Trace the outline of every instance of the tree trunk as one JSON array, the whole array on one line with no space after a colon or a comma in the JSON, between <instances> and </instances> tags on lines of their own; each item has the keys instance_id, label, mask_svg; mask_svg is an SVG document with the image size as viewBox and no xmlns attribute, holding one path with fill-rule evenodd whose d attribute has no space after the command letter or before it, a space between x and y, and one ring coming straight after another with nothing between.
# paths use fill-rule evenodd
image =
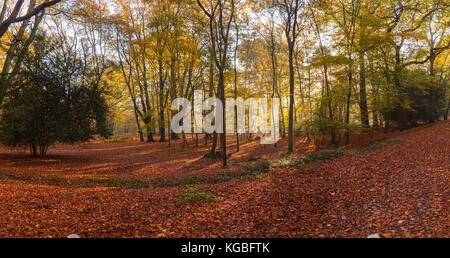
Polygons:
<instances>
[{"instance_id":1,"label":"tree trunk","mask_svg":"<svg viewBox=\"0 0 450 258\"><path fill-rule=\"evenodd\" d=\"M401 78L400 80L402 70L401 63L400 53L401 47L397 46L395 49L396 56L395 60L396 60L394 76L394 82L396 90L400 93L400 102L399 106L400 124L400 129L404 131L407 127L407 122L408 124L407 118L406 109L401 105L407 102L405 98L403 90L402 92L401 80Z\"/></svg>"},{"instance_id":2,"label":"tree trunk","mask_svg":"<svg viewBox=\"0 0 450 258\"><path fill-rule=\"evenodd\" d=\"M223 161L223 167L227 166L227 160L226 139L226 112L225 107L226 107L224 87L224 75L223 66L222 69L219 69L219 77L218 92L220 92L219 97L223 104L222 107L223 113L222 111L223 117L223 133L220 134L221 138L222 155Z\"/></svg>"},{"instance_id":3,"label":"tree trunk","mask_svg":"<svg viewBox=\"0 0 450 258\"><path fill-rule=\"evenodd\" d=\"M362 124L365 128L369 128L370 127L369 123L368 108L367 104L366 83L366 78L365 63L364 61L365 55L364 51L360 51L359 60L360 58L360 102L361 120Z\"/></svg>"},{"instance_id":4,"label":"tree trunk","mask_svg":"<svg viewBox=\"0 0 450 258\"><path fill-rule=\"evenodd\" d=\"M144 142L144 138L141 126L140 127L139 118L137 112L136 107L134 107L134 111L136 123L139 135L140 141L140 142Z\"/></svg>"},{"instance_id":5,"label":"tree trunk","mask_svg":"<svg viewBox=\"0 0 450 258\"><path fill-rule=\"evenodd\" d=\"M164 107L164 83L165 83L162 71L162 61L159 61L159 118L160 142L165 142L166 140L165 126Z\"/></svg>"},{"instance_id":6,"label":"tree trunk","mask_svg":"<svg viewBox=\"0 0 450 258\"><path fill-rule=\"evenodd\" d=\"M434 76L435 78L434 62L436 57L433 52L431 52L430 61L429 59L430 65L430 75L431 83L429 91L429 122L431 123L436 122L434 121L439 118L437 114L438 112L435 99L436 98L434 89L435 85L435 81Z\"/></svg>"},{"instance_id":7,"label":"tree trunk","mask_svg":"<svg viewBox=\"0 0 450 258\"><path fill-rule=\"evenodd\" d=\"M444 114L444 120L447 120L448 118L450 107L450 99L449 97L446 111Z\"/></svg>"},{"instance_id":8,"label":"tree trunk","mask_svg":"<svg viewBox=\"0 0 450 258\"><path fill-rule=\"evenodd\" d=\"M346 116L345 120L346 126L345 132L346 144L349 144L350 132L350 127L349 129L350 123L350 106L352 91L352 78L353 74L352 73L352 67L350 63L349 67L348 76L348 91L346 107Z\"/></svg>"},{"instance_id":9,"label":"tree trunk","mask_svg":"<svg viewBox=\"0 0 450 258\"><path fill-rule=\"evenodd\" d=\"M159 119L160 123L160 129L159 127L160 133L160 138L159 142L166 142L165 124L164 110L162 108L160 111L160 115Z\"/></svg>"},{"instance_id":10,"label":"tree trunk","mask_svg":"<svg viewBox=\"0 0 450 258\"><path fill-rule=\"evenodd\" d=\"M167 131L169 136L168 139L168 145L169 147L171 146L171 142L170 131L171 133L170 126L170 112L168 109L167 116Z\"/></svg>"},{"instance_id":11,"label":"tree trunk","mask_svg":"<svg viewBox=\"0 0 450 258\"><path fill-rule=\"evenodd\" d=\"M293 52L294 44L292 43L289 47L289 115L288 136L288 152L291 153L293 152L294 139L293 126L293 121L294 117L293 111L294 113L294 82L295 84L294 77L294 71L293 56Z\"/></svg>"},{"instance_id":12,"label":"tree trunk","mask_svg":"<svg viewBox=\"0 0 450 258\"><path fill-rule=\"evenodd\" d=\"M324 64L323 69L324 71L325 87L327 95L327 104L328 108L329 116L330 121L334 121L334 116L332 106L332 100L330 90L331 92L330 88L328 74L328 66ZM336 145L337 141L336 128L335 128L331 130L331 143Z\"/></svg>"},{"instance_id":13,"label":"tree trunk","mask_svg":"<svg viewBox=\"0 0 450 258\"><path fill-rule=\"evenodd\" d=\"M373 113L372 111L373 121L373 126L374 128L378 128L379 126L378 114L375 110Z\"/></svg>"},{"instance_id":14,"label":"tree trunk","mask_svg":"<svg viewBox=\"0 0 450 258\"><path fill-rule=\"evenodd\" d=\"M37 152L36 145L34 144L30 144L29 149L30 147L30 153L32 157L37 157Z\"/></svg>"},{"instance_id":15,"label":"tree trunk","mask_svg":"<svg viewBox=\"0 0 450 258\"><path fill-rule=\"evenodd\" d=\"M153 133L151 129L147 129L147 140L148 144L150 142L155 142L154 138L153 137Z\"/></svg>"},{"instance_id":16,"label":"tree trunk","mask_svg":"<svg viewBox=\"0 0 450 258\"><path fill-rule=\"evenodd\" d=\"M152 129L153 131L151 124L151 117L147 117L149 118L145 118L144 121L146 129L147 142L149 143L150 142L155 142L154 138L153 137L153 133Z\"/></svg>"},{"instance_id":17,"label":"tree trunk","mask_svg":"<svg viewBox=\"0 0 450 258\"><path fill-rule=\"evenodd\" d=\"M42 158L44 158L46 155L48 148L48 146L46 145L39 145L39 156Z\"/></svg>"},{"instance_id":18,"label":"tree trunk","mask_svg":"<svg viewBox=\"0 0 450 258\"><path fill-rule=\"evenodd\" d=\"M238 122L237 111L238 113L236 101L237 99L237 79L238 81L237 74L237 54L239 43L239 29L235 19L236 35L236 41L235 43L236 45L234 53L234 94L235 106L234 110L235 114L235 127L236 133L235 131L236 137L236 152L239 152L239 137L238 126Z\"/></svg>"}]
</instances>

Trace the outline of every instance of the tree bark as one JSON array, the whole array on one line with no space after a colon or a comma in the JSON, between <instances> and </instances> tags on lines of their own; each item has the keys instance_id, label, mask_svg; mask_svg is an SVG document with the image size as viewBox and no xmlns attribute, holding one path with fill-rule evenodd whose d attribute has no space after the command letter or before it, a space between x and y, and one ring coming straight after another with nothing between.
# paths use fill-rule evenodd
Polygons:
<instances>
[{"instance_id":1,"label":"tree bark","mask_svg":"<svg viewBox=\"0 0 450 258\"><path fill-rule=\"evenodd\" d=\"M365 55L364 51L360 51L359 59L360 63L360 102L361 120L362 124L365 128L369 128L370 127L369 123L368 108L367 103L366 82L366 76L365 63L364 61Z\"/></svg>"},{"instance_id":2,"label":"tree bark","mask_svg":"<svg viewBox=\"0 0 450 258\"><path fill-rule=\"evenodd\" d=\"M348 70L349 68L348 75L348 91L347 95L346 112L346 116L345 120L346 126L345 132L346 144L349 144L350 140L349 137L350 139L350 109L352 90L352 75L353 77L352 70L352 65L350 64Z\"/></svg>"},{"instance_id":3,"label":"tree bark","mask_svg":"<svg viewBox=\"0 0 450 258\"><path fill-rule=\"evenodd\" d=\"M234 113L235 111L234 117L235 123L235 127L236 133L235 131L236 141L236 152L239 152L239 134L238 129L237 104L236 102L237 98L237 81L238 77L237 72L237 55L239 40L239 29L235 20L236 34L236 40L235 45L236 43L234 54L234 98L235 102Z\"/></svg>"},{"instance_id":4,"label":"tree bark","mask_svg":"<svg viewBox=\"0 0 450 258\"><path fill-rule=\"evenodd\" d=\"M290 84L289 93L289 115L288 136L288 152L291 153L293 152L294 135L293 122L294 116L293 118L294 106L294 75L293 54L293 50L294 46L293 45L289 47L289 86Z\"/></svg>"},{"instance_id":5,"label":"tree bark","mask_svg":"<svg viewBox=\"0 0 450 258\"><path fill-rule=\"evenodd\" d=\"M402 91L401 79L402 67L400 54L401 46L396 46L395 49L395 55L396 55L395 59L396 63L395 62L394 80L394 84L396 89L400 94L400 100L401 104L398 105L399 109L400 123L400 129L404 131L407 127L407 122L408 124L406 110L402 105L402 104L406 103L406 100L403 92Z\"/></svg>"}]
</instances>

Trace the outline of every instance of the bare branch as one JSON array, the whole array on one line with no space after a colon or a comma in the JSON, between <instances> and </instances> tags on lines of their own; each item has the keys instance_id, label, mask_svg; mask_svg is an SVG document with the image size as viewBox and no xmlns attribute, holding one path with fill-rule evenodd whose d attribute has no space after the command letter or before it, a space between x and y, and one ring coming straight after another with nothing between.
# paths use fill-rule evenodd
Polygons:
<instances>
[{"instance_id":1,"label":"bare branch","mask_svg":"<svg viewBox=\"0 0 450 258\"><path fill-rule=\"evenodd\" d=\"M0 24L0 37L1 37L6 33L8 29L11 24L21 22L27 20L32 17L36 15L46 8L54 5L60 2L62 0L54 0L47 2L44 3L36 7L33 11L29 12L25 15L20 17L16 17L22 6L23 2L23 0L19 0L16 4L13 12L10 17Z\"/></svg>"}]
</instances>

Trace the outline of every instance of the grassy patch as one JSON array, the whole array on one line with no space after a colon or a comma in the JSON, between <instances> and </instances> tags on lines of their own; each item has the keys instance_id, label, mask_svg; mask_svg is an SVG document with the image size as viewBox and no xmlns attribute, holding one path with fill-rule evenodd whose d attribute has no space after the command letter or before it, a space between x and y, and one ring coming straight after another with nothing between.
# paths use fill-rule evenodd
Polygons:
<instances>
[{"instance_id":1,"label":"grassy patch","mask_svg":"<svg viewBox=\"0 0 450 258\"><path fill-rule=\"evenodd\" d=\"M160 179L156 179L152 181L156 188L157 187L173 187L182 185L199 184L206 183L204 182L208 180L204 177L198 176L193 175L195 176L188 176L180 178L170 179L172 180Z\"/></svg>"},{"instance_id":2,"label":"grassy patch","mask_svg":"<svg viewBox=\"0 0 450 258\"><path fill-rule=\"evenodd\" d=\"M384 144L391 145L405 141L403 139L393 138L392 139L388 139L383 142L386 143Z\"/></svg>"},{"instance_id":3,"label":"grassy patch","mask_svg":"<svg viewBox=\"0 0 450 258\"><path fill-rule=\"evenodd\" d=\"M313 173L315 169L315 166L313 165L308 165L305 167L305 171L304 169L303 174L305 174L305 175Z\"/></svg>"},{"instance_id":4,"label":"grassy patch","mask_svg":"<svg viewBox=\"0 0 450 258\"><path fill-rule=\"evenodd\" d=\"M362 147L354 148L345 152L348 152L346 153L347 155L358 154L368 151L371 151L388 146L399 143L404 141L404 140L396 138L391 138L393 139L388 139L381 142L377 142L373 144L366 147Z\"/></svg>"},{"instance_id":5,"label":"grassy patch","mask_svg":"<svg viewBox=\"0 0 450 258\"><path fill-rule=\"evenodd\" d=\"M271 161L270 164L270 170L274 170L278 169L304 165L317 162L319 161L333 159L338 158L344 156L344 153L340 147L338 150L330 151L323 151L315 153L311 153L306 155L303 157L293 158L289 158L289 157Z\"/></svg>"},{"instance_id":6,"label":"grassy patch","mask_svg":"<svg viewBox=\"0 0 450 258\"><path fill-rule=\"evenodd\" d=\"M24 174L16 175L12 173L8 173L4 171L0 171L0 179L4 179L20 181L30 181L32 184L34 181L45 182L57 183L66 182L68 178L62 177L43 177L37 174Z\"/></svg>"},{"instance_id":7,"label":"grassy patch","mask_svg":"<svg viewBox=\"0 0 450 258\"><path fill-rule=\"evenodd\" d=\"M131 189L148 188L152 187L152 184L143 180L130 178L87 178L86 181L90 183L105 185L114 187L118 187Z\"/></svg>"},{"instance_id":8,"label":"grassy patch","mask_svg":"<svg viewBox=\"0 0 450 258\"><path fill-rule=\"evenodd\" d=\"M9 173L5 171L0 170L0 179L9 180L22 180L22 179L14 174L10 173Z\"/></svg>"},{"instance_id":9,"label":"grassy patch","mask_svg":"<svg viewBox=\"0 0 450 258\"><path fill-rule=\"evenodd\" d=\"M139 141L139 137L135 136L112 136L107 139L104 139L100 141L106 143L119 142L124 142Z\"/></svg>"},{"instance_id":10,"label":"grassy patch","mask_svg":"<svg viewBox=\"0 0 450 258\"><path fill-rule=\"evenodd\" d=\"M270 162L268 161L261 161L263 162L251 163L242 163L243 168L241 170L223 173L218 174L213 180L213 183L220 183L229 181L235 179L252 179L258 176L259 175L266 173L270 171Z\"/></svg>"},{"instance_id":11,"label":"grassy patch","mask_svg":"<svg viewBox=\"0 0 450 258\"><path fill-rule=\"evenodd\" d=\"M4 174L0 174L0 179L2 180L6 180L11 179L9 175Z\"/></svg>"},{"instance_id":12,"label":"grassy patch","mask_svg":"<svg viewBox=\"0 0 450 258\"><path fill-rule=\"evenodd\" d=\"M303 158L300 158L300 164L307 164L314 163L319 161L333 159L338 158L344 156L344 153L340 147L338 150L332 151L324 151L316 153L312 153L307 155Z\"/></svg>"},{"instance_id":13,"label":"grassy patch","mask_svg":"<svg viewBox=\"0 0 450 258\"><path fill-rule=\"evenodd\" d=\"M203 192L201 186L197 185L195 186L184 189L182 194L180 194L176 195L177 199L176 198L176 203L179 205L188 203L203 202L211 203L220 201L220 198L216 197L213 193L209 193Z\"/></svg>"},{"instance_id":14,"label":"grassy patch","mask_svg":"<svg viewBox=\"0 0 450 258\"><path fill-rule=\"evenodd\" d=\"M51 181L59 183L67 181L67 179L63 177L51 177L50 179Z\"/></svg>"}]
</instances>

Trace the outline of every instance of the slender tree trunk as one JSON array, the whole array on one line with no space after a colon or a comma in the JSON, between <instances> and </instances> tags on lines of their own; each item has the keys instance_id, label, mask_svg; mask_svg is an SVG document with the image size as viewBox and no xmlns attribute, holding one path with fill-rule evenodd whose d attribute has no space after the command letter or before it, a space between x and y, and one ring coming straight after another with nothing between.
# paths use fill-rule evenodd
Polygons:
<instances>
[{"instance_id":1,"label":"slender tree trunk","mask_svg":"<svg viewBox=\"0 0 450 258\"><path fill-rule=\"evenodd\" d=\"M159 118L160 124L159 128L160 132L160 138L159 142L166 142L165 124L165 122L164 109L161 109L160 111Z\"/></svg>"},{"instance_id":2,"label":"slender tree trunk","mask_svg":"<svg viewBox=\"0 0 450 258\"><path fill-rule=\"evenodd\" d=\"M164 84L165 82L162 70L163 69L162 60L160 60L159 63L159 118L160 142L165 142L166 140L165 126L164 105L165 100L164 99Z\"/></svg>"},{"instance_id":3,"label":"slender tree trunk","mask_svg":"<svg viewBox=\"0 0 450 258\"><path fill-rule=\"evenodd\" d=\"M215 64L214 59L212 53L213 50L211 49L210 63L209 70L210 74L209 79L209 96L211 97L213 96L214 80L214 69ZM214 158L216 157L217 139L217 132L213 132L212 144L211 146L210 155ZM207 143L207 135L205 135L205 140Z\"/></svg>"},{"instance_id":4,"label":"slender tree trunk","mask_svg":"<svg viewBox=\"0 0 450 258\"><path fill-rule=\"evenodd\" d=\"M285 27L286 39L287 39L289 56L289 113L288 136L288 153L292 153L294 150L294 103L295 81L294 58L294 51L297 34L298 17L299 5L299 0L296 0L288 3L284 0L285 10L287 15Z\"/></svg>"},{"instance_id":5,"label":"slender tree trunk","mask_svg":"<svg viewBox=\"0 0 450 258\"><path fill-rule=\"evenodd\" d=\"M171 136L170 138L171 131L170 126L171 122L170 119L171 121L170 116L170 112L168 109L167 114L167 131L169 136L168 139L168 145L170 148L171 144Z\"/></svg>"},{"instance_id":6,"label":"slender tree trunk","mask_svg":"<svg viewBox=\"0 0 450 258\"><path fill-rule=\"evenodd\" d=\"M174 54L172 53L170 60L170 73L169 77L170 87L169 92L171 100L173 100L177 98L177 86L176 79L177 81L176 72L176 58ZM174 140L179 139L179 135L172 131L171 130L170 136L172 140ZM176 113L177 112L176 110L172 110L171 113L172 118Z\"/></svg>"},{"instance_id":7,"label":"slender tree trunk","mask_svg":"<svg viewBox=\"0 0 450 258\"><path fill-rule=\"evenodd\" d=\"M274 39L273 30L271 30L271 36L270 34L271 39L270 43L271 51L270 50L271 58L272 78L272 96L271 94L272 100L277 92L277 76L276 57ZM272 127L275 128L275 124L272 124ZM272 118L274 114L272 108ZM274 146L276 147L277 145L275 142ZM273 118L272 121L274 121Z\"/></svg>"},{"instance_id":8,"label":"slender tree trunk","mask_svg":"<svg viewBox=\"0 0 450 258\"><path fill-rule=\"evenodd\" d=\"M290 85L289 92L289 115L288 136L288 152L292 154L294 146L294 130L293 126L294 112L294 87L295 85L294 76L295 70L294 72L293 57L293 52L294 44L292 44L289 48L289 87Z\"/></svg>"},{"instance_id":9,"label":"slender tree trunk","mask_svg":"<svg viewBox=\"0 0 450 258\"><path fill-rule=\"evenodd\" d=\"M180 70L180 61L179 54L178 35L178 11L177 11L175 19L176 19L175 24L175 34L176 54L176 66L177 72L176 76L177 80L177 84L179 89L179 97L182 98L184 97L184 93L183 84L181 83ZM186 137L184 130L182 132L182 150L187 146L187 142ZM184 122L182 118L181 120L181 124L185 123Z\"/></svg>"},{"instance_id":10,"label":"slender tree trunk","mask_svg":"<svg viewBox=\"0 0 450 258\"><path fill-rule=\"evenodd\" d=\"M361 120L362 124L365 128L369 128L370 127L369 123L368 108L367 104L366 83L366 76L365 63L364 61L365 55L364 51L360 51L359 59L360 63L360 104Z\"/></svg>"},{"instance_id":11,"label":"slender tree trunk","mask_svg":"<svg viewBox=\"0 0 450 258\"><path fill-rule=\"evenodd\" d=\"M400 94L400 100L401 104L399 105L400 127L401 130L405 130L407 127L407 122L408 124L406 110L402 105L402 104L406 103L406 98L402 89L401 81L400 76L401 78L402 68L400 54L401 47L396 45L395 50L395 55L396 53L395 61L396 61L395 65L394 80L394 84L396 89Z\"/></svg>"},{"instance_id":12,"label":"slender tree trunk","mask_svg":"<svg viewBox=\"0 0 450 258\"><path fill-rule=\"evenodd\" d=\"M286 136L286 127L285 123L284 110L283 103L281 100L281 96L280 91L278 85L278 72L277 74L278 68L278 64L277 59L275 54L274 59L275 57L274 69L276 73L275 74L276 78L275 79L275 91L277 95L277 96L280 100L280 113L282 129L282 133L281 137L284 139Z\"/></svg>"},{"instance_id":13,"label":"slender tree trunk","mask_svg":"<svg viewBox=\"0 0 450 258\"><path fill-rule=\"evenodd\" d=\"M238 125L238 121L237 112L238 112L236 103L237 97L237 53L239 41L239 30L237 24L235 24L236 28L236 43L234 54L234 95L235 105L234 109L235 115L234 113L235 121L235 127L236 133L235 131L236 141L236 152L239 152L239 138Z\"/></svg>"},{"instance_id":14,"label":"slender tree trunk","mask_svg":"<svg viewBox=\"0 0 450 258\"><path fill-rule=\"evenodd\" d=\"M360 103L359 101L361 116L361 122L364 128L368 128L370 127L369 123L368 108L367 104L366 81L365 57L365 49L364 51L365 43L364 45L366 35L365 34L365 25L362 20L361 22L360 20L359 48L360 48L359 52L360 80Z\"/></svg>"},{"instance_id":15,"label":"slender tree trunk","mask_svg":"<svg viewBox=\"0 0 450 258\"><path fill-rule=\"evenodd\" d=\"M430 75L431 83L429 91L429 121L430 123L434 123L436 119L440 116L437 115L438 111L437 112L435 97L436 99L434 87L435 88L435 78L434 62L436 57L432 51L430 55L431 55L429 62L430 62Z\"/></svg>"},{"instance_id":16,"label":"slender tree trunk","mask_svg":"<svg viewBox=\"0 0 450 258\"><path fill-rule=\"evenodd\" d=\"M221 138L220 137L220 142L222 149L223 167L227 166L227 160L226 139L226 121L225 116L226 118L226 113L225 107L226 107L224 87L224 75L223 66L222 69L219 69L219 77L218 92L220 92L219 97L223 104L222 107L223 113L223 133L220 134Z\"/></svg>"},{"instance_id":17,"label":"slender tree trunk","mask_svg":"<svg viewBox=\"0 0 450 258\"><path fill-rule=\"evenodd\" d=\"M444 120L448 120L448 118L450 107L450 99L449 97L446 111L444 114Z\"/></svg>"},{"instance_id":18,"label":"slender tree trunk","mask_svg":"<svg viewBox=\"0 0 450 258\"><path fill-rule=\"evenodd\" d=\"M345 134L346 140L346 144L349 144L350 140L350 127L349 129L350 123L350 107L352 91L352 75L353 77L352 71L352 67L350 63L349 67L348 76L349 83L348 81L348 90L346 108L346 116L345 120L346 126Z\"/></svg>"}]
</instances>

